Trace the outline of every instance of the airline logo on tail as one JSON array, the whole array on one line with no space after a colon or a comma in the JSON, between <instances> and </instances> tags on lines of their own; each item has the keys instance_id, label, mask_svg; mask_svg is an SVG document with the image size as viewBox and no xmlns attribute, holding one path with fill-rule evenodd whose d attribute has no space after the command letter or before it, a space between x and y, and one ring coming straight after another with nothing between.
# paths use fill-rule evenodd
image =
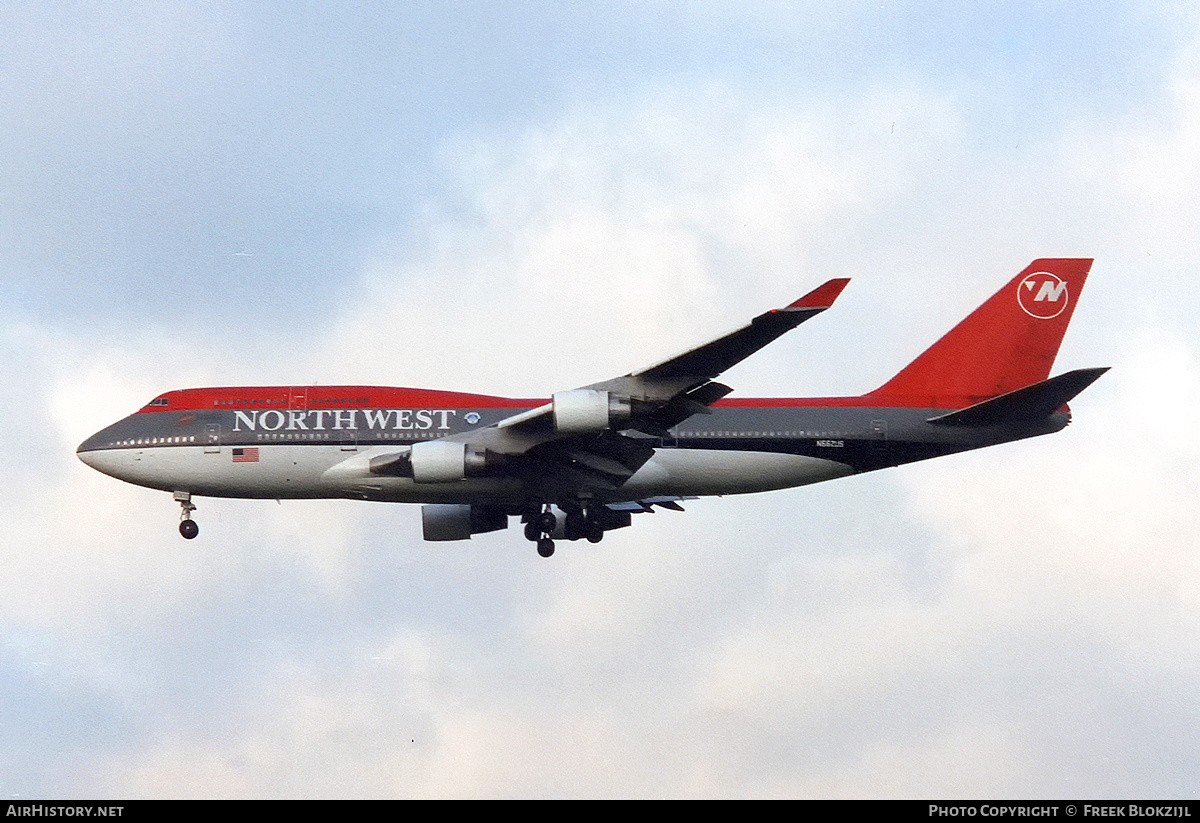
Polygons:
<instances>
[{"instance_id":1,"label":"airline logo on tail","mask_svg":"<svg viewBox=\"0 0 1200 823\"><path fill-rule=\"evenodd\" d=\"M1041 319L1051 319L1061 314L1067 308L1069 297L1067 284L1063 279L1052 273L1042 271L1033 273L1021 280L1018 286L1018 302L1023 311L1033 317Z\"/></svg>"}]
</instances>

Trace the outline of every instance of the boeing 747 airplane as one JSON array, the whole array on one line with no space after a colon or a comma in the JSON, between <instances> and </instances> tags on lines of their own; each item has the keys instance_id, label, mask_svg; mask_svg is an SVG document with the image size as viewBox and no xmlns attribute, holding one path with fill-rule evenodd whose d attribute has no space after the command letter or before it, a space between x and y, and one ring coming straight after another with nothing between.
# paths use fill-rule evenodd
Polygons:
<instances>
[{"instance_id":1,"label":"boeing 747 airplane","mask_svg":"<svg viewBox=\"0 0 1200 823\"><path fill-rule=\"evenodd\" d=\"M519 517L541 556L553 555L556 539L600 541L606 531L630 525L633 513L681 508L687 499L789 488L1058 431L1071 421L1067 403L1108 369L1078 369L1050 378L1050 371L1092 262L1088 259L1038 259L883 386L859 397L735 398L715 377L833 304L849 280L832 279L791 304L761 314L740 329L643 370L535 400L422 389L365 386L198 388L170 391L82 442L77 451L83 463L123 481L171 493L182 509L179 531L188 540L198 535L193 496L275 499L331 498L420 503L425 540L458 540L508 527L509 517Z\"/></svg>"}]
</instances>

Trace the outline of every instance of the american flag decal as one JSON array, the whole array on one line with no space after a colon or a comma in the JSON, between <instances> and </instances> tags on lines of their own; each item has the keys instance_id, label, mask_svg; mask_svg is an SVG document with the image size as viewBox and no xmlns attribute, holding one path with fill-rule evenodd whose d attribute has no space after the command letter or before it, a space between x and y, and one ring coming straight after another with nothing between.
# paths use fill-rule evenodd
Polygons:
<instances>
[{"instance_id":1,"label":"american flag decal","mask_svg":"<svg viewBox=\"0 0 1200 823\"><path fill-rule=\"evenodd\" d=\"M232 462L237 463L254 463L259 462L259 447L245 447L243 448L232 448Z\"/></svg>"}]
</instances>

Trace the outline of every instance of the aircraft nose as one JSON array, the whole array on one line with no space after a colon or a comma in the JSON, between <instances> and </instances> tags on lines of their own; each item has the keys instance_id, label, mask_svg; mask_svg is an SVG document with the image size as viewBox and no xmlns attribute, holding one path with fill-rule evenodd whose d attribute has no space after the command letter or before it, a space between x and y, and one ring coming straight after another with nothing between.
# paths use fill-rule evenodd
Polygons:
<instances>
[{"instance_id":1,"label":"aircraft nose","mask_svg":"<svg viewBox=\"0 0 1200 823\"><path fill-rule=\"evenodd\" d=\"M94 465L94 451L99 448L102 431L94 434L84 440L76 449L76 453L80 460L90 466Z\"/></svg>"},{"instance_id":2,"label":"aircraft nose","mask_svg":"<svg viewBox=\"0 0 1200 823\"><path fill-rule=\"evenodd\" d=\"M105 457L113 439L110 435L111 426L97 432L86 439L76 448L77 457L86 465L101 472L109 473L105 468Z\"/></svg>"},{"instance_id":3,"label":"aircraft nose","mask_svg":"<svg viewBox=\"0 0 1200 823\"><path fill-rule=\"evenodd\" d=\"M92 468L96 468L95 450L85 449L86 441L85 443L80 445L76 450L77 456L82 462Z\"/></svg>"}]
</instances>

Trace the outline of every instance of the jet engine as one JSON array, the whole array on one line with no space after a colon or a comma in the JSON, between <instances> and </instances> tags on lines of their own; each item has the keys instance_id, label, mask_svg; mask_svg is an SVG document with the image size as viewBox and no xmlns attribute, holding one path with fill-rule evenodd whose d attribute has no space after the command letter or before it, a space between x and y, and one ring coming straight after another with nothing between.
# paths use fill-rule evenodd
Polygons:
<instances>
[{"instance_id":1,"label":"jet engine","mask_svg":"<svg viewBox=\"0 0 1200 823\"><path fill-rule=\"evenodd\" d=\"M483 475L503 464L503 456L468 444L442 440L417 442L399 452L371 458L369 471L373 474L410 477L417 483L448 483Z\"/></svg>"},{"instance_id":2,"label":"jet engine","mask_svg":"<svg viewBox=\"0 0 1200 823\"><path fill-rule=\"evenodd\" d=\"M414 443L409 454L413 480L418 483L432 483L451 482L464 479L466 475L466 444L439 440Z\"/></svg>"},{"instance_id":3,"label":"jet engine","mask_svg":"<svg viewBox=\"0 0 1200 823\"><path fill-rule=\"evenodd\" d=\"M473 534L495 531L507 528L507 515L504 509L490 506L459 504L427 504L422 507L422 520L423 536L426 541L448 541L469 539Z\"/></svg>"},{"instance_id":4,"label":"jet engine","mask_svg":"<svg viewBox=\"0 0 1200 823\"><path fill-rule=\"evenodd\" d=\"M632 402L630 398L613 395L606 391L586 389L577 389L553 394L552 398L554 426L557 432L568 434L596 433L610 428L617 429L625 427L632 417Z\"/></svg>"}]
</instances>

